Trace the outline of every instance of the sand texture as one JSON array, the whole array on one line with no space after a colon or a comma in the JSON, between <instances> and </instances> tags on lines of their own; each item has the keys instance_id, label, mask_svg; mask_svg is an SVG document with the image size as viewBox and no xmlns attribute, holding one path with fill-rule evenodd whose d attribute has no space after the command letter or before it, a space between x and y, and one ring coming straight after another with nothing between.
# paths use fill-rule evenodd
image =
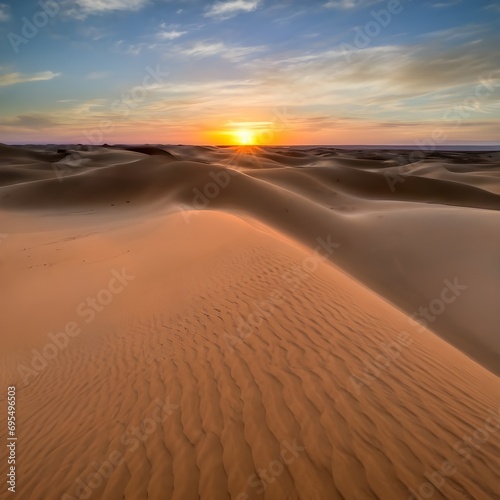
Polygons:
<instances>
[{"instance_id":1,"label":"sand texture","mask_svg":"<svg viewBox=\"0 0 500 500\"><path fill-rule=\"evenodd\" d=\"M0 405L0 471L7 464L5 402L8 385L17 387L17 492L13 496L2 480L0 498L141 500L150 499L322 500L349 499L456 499L487 500L500 498L500 270L500 153L428 153L422 161L405 166L409 151L348 151L329 148L105 147L79 152L60 147L20 148L0 145Z\"/></svg>"}]
</instances>

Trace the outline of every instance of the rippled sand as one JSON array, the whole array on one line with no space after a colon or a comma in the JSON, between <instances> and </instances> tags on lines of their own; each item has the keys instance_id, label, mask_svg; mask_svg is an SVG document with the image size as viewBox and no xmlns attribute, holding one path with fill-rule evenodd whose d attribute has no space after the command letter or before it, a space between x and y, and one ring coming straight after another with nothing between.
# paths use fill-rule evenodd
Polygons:
<instances>
[{"instance_id":1,"label":"rippled sand","mask_svg":"<svg viewBox=\"0 0 500 500\"><path fill-rule=\"evenodd\" d=\"M4 408L8 384L17 386L18 469L16 498L26 499L306 499L499 498L500 420L498 272L500 185L499 153L429 153L423 161L404 166L410 152L315 149L188 147L100 148L88 152L0 147L0 268L1 272L0 397ZM0 441L5 442L5 417L1 416ZM0 487L0 498L10 498L5 481ZM6 460L5 447L0 453L2 471Z\"/></svg>"}]
</instances>

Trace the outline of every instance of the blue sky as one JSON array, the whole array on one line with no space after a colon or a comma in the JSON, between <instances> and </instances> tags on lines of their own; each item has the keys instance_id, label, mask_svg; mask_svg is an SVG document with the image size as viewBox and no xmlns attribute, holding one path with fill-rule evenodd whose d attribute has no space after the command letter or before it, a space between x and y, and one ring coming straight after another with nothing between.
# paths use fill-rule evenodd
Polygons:
<instances>
[{"instance_id":1,"label":"blue sky","mask_svg":"<svg viewBox=\"0 0 500 500\"><path fill-rule=\"evenodd\" d=\"M500 1L488 0L329 0L318 1L278 0L74 0L0 1L0 142L141 143L234 143L235 131L250 130L257 142L280 144L399 144L500 143Z\"/></svg>"}]
</instances>

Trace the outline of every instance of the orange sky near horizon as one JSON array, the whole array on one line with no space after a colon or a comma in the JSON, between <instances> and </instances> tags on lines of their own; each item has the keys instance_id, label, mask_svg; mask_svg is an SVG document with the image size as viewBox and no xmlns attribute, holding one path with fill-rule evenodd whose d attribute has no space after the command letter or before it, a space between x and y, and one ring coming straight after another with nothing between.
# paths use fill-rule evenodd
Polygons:
<instances>
[{"instance_id":1,"label":"orange sky near horizon","mask_svg":"<svg viewBox=\"0 0 500 500\"><path fill-rule=\"evenodd\" d=\"M274 2L265 0L65 0L57 3L59 12L32 37L20 37L24 20L38 18L41 1L0 2L0 28L6 36L0 47L0 102L0 141L9 144L184 144L229 145L407 145L415 148L454 144L498 144L500 124L500 69L498 52L499 8L492 0L432 1L323 0Z\"/></svg>"}]
</instances>

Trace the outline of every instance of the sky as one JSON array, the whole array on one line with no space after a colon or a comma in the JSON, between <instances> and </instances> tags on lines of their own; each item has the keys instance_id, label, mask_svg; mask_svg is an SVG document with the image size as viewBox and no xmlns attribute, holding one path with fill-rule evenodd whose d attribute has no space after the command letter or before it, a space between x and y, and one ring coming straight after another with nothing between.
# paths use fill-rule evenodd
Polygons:
<instances>
[{"instance_id":1,"label":"sky","mask_svg":"<svg viewBox=\"0 0 500 500\"><path fill-rule=\"evenodd\" d=\"M0 142L12 144L32 143L111 144L226 144L245 143L292 145L417 145L424 147L452 144L500 144L500 0L32 0L0 1Z\"/></svg>"}]
</instances>

